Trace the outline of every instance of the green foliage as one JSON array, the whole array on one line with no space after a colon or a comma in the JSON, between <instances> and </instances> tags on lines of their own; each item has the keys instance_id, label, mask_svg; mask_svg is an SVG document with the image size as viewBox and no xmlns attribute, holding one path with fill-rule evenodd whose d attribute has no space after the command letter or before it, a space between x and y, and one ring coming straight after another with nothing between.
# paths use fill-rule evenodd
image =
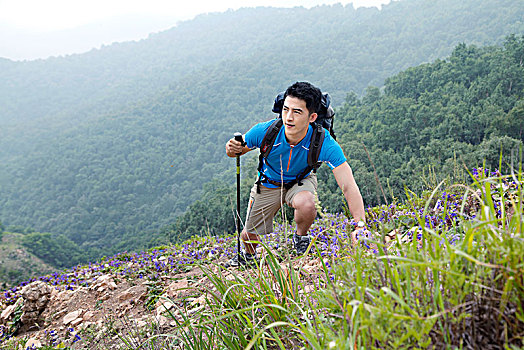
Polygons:
<instances>
[{"instance_id":1,"label":"green foliage","mask_svg":"<svg viewBox=\"0 0 524 350\"><path fill-rule=\"evenodd\" d=\"M54 236L49 233L42 233L37 232L28 234L23 237L22 244L33 254L40 258L46 263L59 268L66 267L70 267L88 260L87 254L83 251L73 242L68 239L63 235Z\"/></svg>"},{"instance_id":2,"label":"green foliage","mask_svg":"<svg viewBox=\"0 0 524 350\"><path fill-rule=\"evenodd\" d=\"M235 219L236 205L236 186L224 181L214 180L209 183L204 185L202 197L190 205L186 213L178 217L173 224L168 226L163 229L160 235L162 237L166 237L169 242L181 242L195 235L208 236L206 235L219 236L236 231L236 223ZM244 156L241 162L241 173L242 177L241 182L241 222L244 222L247 204L251 187L256 179L256 169L258 158L254 157ZM224 175L236 179L236 173L228 172ZM237 162L232 157L231 162Z\"/></svg>"},{"instance_id":3,"label":"green foliage","mask_svg":"<svg viewBox=\"0 0 524 350\"><path fill-rule=\"evenodd\" d=\"M6 230L10 232L16 233L20 233L22 234L35 232L35 230L29 227L25 227L20 225L9 225Z\"/></svg>"},{"instance_id":4,"label":"green foliage","mask_svg":"<svg viewBox=\"0 0 524 350\"><path fill-rule=\"evenodd\" d=\"M478 218L472 221L466 220L460 222L458 229L463 232L462 238L454 245L444 238L451 233L427 228L422 230L419 238L406 245L398 241L393 247L378 249L378 255L370 255L361 251L336 268L337 286L332 290L321 291L319 307L335 310L333 318L319 327L321 338L334 340L338 345L346 342L367 348L411 348L415 346L461 346L465 335L478 348L496 344L501 347L509 341L515 346L522 345L522 330L524 312L521 302L524 292L522 273L524 246L522 236L524 227L523 218L520 214L506 216L505 213L522 213L523 202L522 186L516 186L511 177L489 177L479 174L472 188L467 188L464 199L468 203L472 198L478 205ZM506 338L498 338L498 323L502 317L508 320ZM474 335L483 331L490 333L487 340ZM511 209L501 212L501 207ZM522 184L522 176L516 182Z\"/></svg>"},{"instance_id":5,"label":"green foliage","mask_svg":"<svg viewBox=\"0 0 524 350\"><path fill-rule=\"evenodd\" d=\"M278 348L283 349L294 348L303 343L296 338L301 331L309 332L306 326L311 325L308 320L304 324L300 321L304 313L303 307L304 295L297 292L303 287L302 277L290 267L283 268L271 251L267 250L268 254L265 261L252 275L245 278L239 275L233 275L231 279L226 278L221 270L216 273L206 266L199 266L212 284L202 290L195 290L195 295L202 295L198 300L183 308L179 308L176 313L183 316L178 318L171 312L165 312L178 324L172 337L177 341L192 349L201 349L216 348L241 349ZM191 315L197 311L199 315L197 323Z\"/></svg>"},{"instance_id":6,"label":"green foliage","mask_svg":"<svg viewBox=\"0 0 524 350\"><path fill-rule=\"evenodd\" d=\"M384 203L383 197L384 191L388 202L403 195L405 187L418 192L429 188L426 175L431 172L435 178L456 182L460 182L466 179L465 165L470 168L484 164L491 169L497 169L502 154L502 171L507 172L518 160L514 156L524 141L524 116L522 108L524 89L524 67L520 58L524 49L524 36L510 35L502 47L478 47L461 44L456 47L449 59L437 61L408 69L386 80L383 95L375 88L368 89L367 94L360 100L350 97L337 115L338 128L345 129L339 139L353 166L357 183L362 184L365 202L369 205ZM369 151L369 159L364 151L365 145ZM378 182L374 177L376 171Z\"/></svg>"},{"instance_id":7,"label":"green foliage","mask_svg":"<svg viewBox=\"0 0 524 350\"><path fill-rule=\"evenodd\" d=\"M201 198L193 203L185 214L177 218L175 223L163 229L162 235L167 236L170 242L181 242L189 238L194 235L211 235L215 236L233 232L235 227L236 195L236 191L234 187L216 180L204 185L204 193Z\"/></svg>"}]
</instances>

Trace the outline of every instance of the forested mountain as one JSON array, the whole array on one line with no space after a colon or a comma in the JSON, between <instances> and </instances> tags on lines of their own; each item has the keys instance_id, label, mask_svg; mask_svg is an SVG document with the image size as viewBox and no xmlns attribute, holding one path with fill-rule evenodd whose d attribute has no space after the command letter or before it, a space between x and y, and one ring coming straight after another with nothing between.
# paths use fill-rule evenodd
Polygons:
<instances>
[{"instance_id":1,"label":"forested mountain","mask_svg":"<svg viewBox=\"0 0 524 350\"><path fill-rule=\"evenodd\" d=\"M470 177L464 167L487 167L493 170L498 169L505 173L512 173L510 168L517 169L522 161L522 148L524 141L524 36L510 36L502 47L478 47L459 44L448 59L437 61L408 69L386 80L383 94L376 88L370 87L362 99L349 95L344 106L339 111L341 126L345 131L339 140L347 153L351 155L356 177L363 186L367 202L371 204L405 196L406 188L417 193L436 186L440 180L466 183ZM384 188L384 194L372 179L373 165L369 160L373 161L379 178ZM363 149L366 144L370 157ZM373 200L373 196L387 198Z\"/></svg>"},{"instance_id":2,"label":"forested mountain","mask_svg":"<svg viewBox=\"0 0 524 350\"><path fill-rule=\"evenodd\" d=\"M358 9L340 5L290 9L256 8L201 16L139 42L116 44L84 54L26 62L0 61L0 206L0 219L7 225L31 226L38 231L63 234L85 250L94 247L110 252L141 246L151 238L150 234L171 223L202 195L202 186L211 180L233 182L231 160L224 155L224 144L234 131L245 131L255 122L273 117L269 111L275 95L296 80L309 80L332 95L336 107L341 107L348 93L354 91L340 111L341 119L336 125L348 156L353 157L352 128L362 128L366 144L373 154L386 146L368 139L377 131L383 137L393 126L385 116L374 131L352 119L371 121L374 117L372 104L383 100L378 89L370 88L361 102L357 99L369 85L382 86L385 79L409 67L449 55L457 44L501 44L508 34L524 32L523 2L496 0L483 1L405 0L386 5L381 9ZM392 163L401 167L408 152L405 147L421 147L423 142L392 147L391 153L402 152L400 161ZM394 78L409 91L410 70ZM386 87L386 93L400 93L393 80ZM395 170L379 170L381 178L391 177ZM365 190L367 198L375 198L375 189ZM401 101L413 97L398 95Z\"/></svg>"}]
</instances>

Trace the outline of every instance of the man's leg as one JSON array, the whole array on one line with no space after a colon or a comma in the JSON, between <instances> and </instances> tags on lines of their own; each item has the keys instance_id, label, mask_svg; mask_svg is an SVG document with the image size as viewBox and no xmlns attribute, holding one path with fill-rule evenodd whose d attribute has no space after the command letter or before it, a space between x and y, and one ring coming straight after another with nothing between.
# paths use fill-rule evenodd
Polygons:
<instances>
[{"instance_id":1,"label":"man's leg","mask_svg":"<svg viewBox=\"0 0 524 350\"><path fill-rule=\"evenodd\" d=\"M315 195L317 186L316 174L312 174L302 181L303 182L303 186L295 185L289 190L286 196L286 203L295 209L295 220L297 227L297 231L293 236L293 242L297 255L303 255L307 250L311 242L311 238L308 234L309 229L313 223L316 217Z\"/></svg>"},{"instance_id":2,"label":"man's leg","mask_svg":"<svg viewBox=\"0 0 524 350\"><path fill-rule=\"evenodd\" d=\"M273 217L280 208L281 204L281 190L277 188L270 189L260 185L260 193L258 193L256 183L252 188L250 194L250 198L247 209L245 226L241 234L241 238L244 243L244 246L247 253L253 254L257 251L255 249L257 245L256 243L245 243L251 241L260 241L259 234L266 234L273 231Z\"/></svg>"},{"instance_id":3,"label":"man's leg","mask_svg":"<svg viewBox=\"0 0 524 350\"><path fill-rule=\"evenodd\" d=\"M244 244L245 249L247 253L251 254L255 254L256 250L257 243L248 243L246 242L255 241L260 241L259 236L256 234L249 233L244 230L246 229L244 229L241 234L241 238Z\"/></svg>"},{"instance_id":4,"label":"man's leg","mask_svg":"<svg viewBox=\"0 0 524 350\"><path fill-rule=\"evenodd\" d=\"M234 256L227 262L223 265L227 268L232 267L236 267L241 265L246 266L253 267L258 264L258 260L256 256L256 243L246 243L249 241L258 241L259 239L257 235L247 233L245 229L241 233L241 237L243 244L244 248Z\"/></svg>"},{"instance_id":5,"label":"man's leg","mask_svg":"<svg viewBox=\"0 0 524 350\"><path fill-rule=\"evenodd\" d=\"M250 199L247 210L245 226L241 233L241 238L244 248L223 266L227 267L243 265L256 265L257 260L256 255L256 243L247 243L251 241L260 241L258 234L265 234L273 231L273 218L280 207L280 189L271 189L261 186L261 193L257 193L257 185L255 184L252 189L250 195Z\"/></svg>"},{"instance_id":6,"label":"man's leg","mask_svg":"<svg viewBox=\"0 0 524 350\"><path fill-rule=\"evenodd\" d=\"M316 217L317 212L315 205L314 196L312 192L306 191L301 191L294 196L292 203L294 210L295 220L297 227L297 235L301 236L305 236L308 232Z\"/></svg>"}]
</instances>

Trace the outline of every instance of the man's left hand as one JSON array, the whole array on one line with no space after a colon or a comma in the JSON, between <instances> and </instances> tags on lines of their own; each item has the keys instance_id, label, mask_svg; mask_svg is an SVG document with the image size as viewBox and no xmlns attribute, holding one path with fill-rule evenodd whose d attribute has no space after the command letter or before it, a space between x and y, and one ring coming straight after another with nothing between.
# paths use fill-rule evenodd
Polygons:
<instances>
[{"instance_id":1,"label":"man's left hand","mask_svg":"<svg viewBox=\"0 0 524 350\"><path fill-rule=\"evenodd\" d=\"M358 242L358 237L362 238L362 236L366 236L370 231L365 227L361 227L354 230L351 234L351 242L354 247Z\"/></svg>"}]
</instances>

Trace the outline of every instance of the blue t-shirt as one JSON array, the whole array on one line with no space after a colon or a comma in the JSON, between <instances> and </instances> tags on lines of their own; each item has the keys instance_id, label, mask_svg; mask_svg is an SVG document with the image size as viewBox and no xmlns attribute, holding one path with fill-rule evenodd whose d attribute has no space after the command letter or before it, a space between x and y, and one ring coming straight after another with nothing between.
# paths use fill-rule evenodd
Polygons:
<instances>
[{"instance_id":1,"label":"blue t-shirt","mask_svg":"<svg viewBox=\"0 0 524 350\"><path fill-rule=\"evenodd\" d=\"M281 128L276 138L273 146L267 158L264 159L261 172L271 180L281 183L283 178L284 183L292 181L307 167L307 156L313 131L313 127L309 125L307 135L297 145L291 146L287 141L285 135L285 127ZM325 136L319 156L319 161L326 163L332 170L345 162L346 158L340 146L331 136L329 131L325 130ZM247 147L252 149L259 148L266 132L274 120L271 120L254 125L244 136ZM264 182L264 186L271 188L278 187Z\"/></svg>"}]
</instances>

